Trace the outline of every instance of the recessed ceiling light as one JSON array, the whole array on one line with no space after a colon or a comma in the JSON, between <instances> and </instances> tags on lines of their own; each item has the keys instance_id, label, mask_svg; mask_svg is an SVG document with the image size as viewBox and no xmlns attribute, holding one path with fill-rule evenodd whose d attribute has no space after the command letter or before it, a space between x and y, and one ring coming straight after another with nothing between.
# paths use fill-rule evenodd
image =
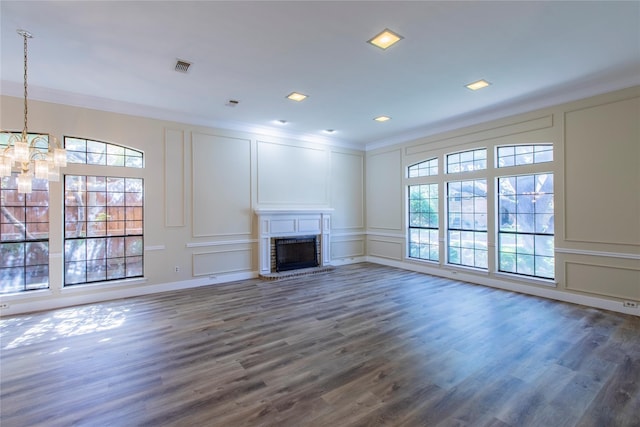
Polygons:
<instances>
[{"instance_id":1,"label":"recessed ceiling light","mask_svg":"<svg viewBox=\"0 0 640 427\"><path fill-rule=\"evenodd\" d=\"M397 42L404 38L404 37L388 29L384 29L383 31L369 40L367 42L375 46L384 50L388 48Z\"/></svg>"},{"instance_id":2,"label":"recessed ceiling light","mask_svg":"<svg viewBox=\"0 0 640 427\"><path fill-rule=\"evenodd\" d=\"M291 100L297 101L301 101L307 98L308 96L304 94L296 92L293 92L286 96L286 97Z\"/></svg>"},{"instance_id":3,"label":"recessed ceiling light","mask_svg":"<svg viewBox=\"0 0 640 427\"><path fill-rule=\"evenodd\" d=\"M324 132L330 134L335 133L335 130L333 129L327 129L325 130L324 131Z\"/></svg>"},{"instance_id":4,"label":"recessed ceiling light","mask_svg":"<svg viewBox=\"0 0 640 427\"><path fill-rule=\"evenodd\" d=\"M379 117L375 117L373 120L380 122L385 122L391 119L390 117L386 116L377 116Z\"/></svg>"},{"instance_id":5,"label":"recessed ceiling light","mask_svg":"<svg viewBox=\"0 0 640 427\"><path fill-rule=\"evenodd\" d=\"M464 86L473 91L478 90L490 86L488 85L492 84L485 80L482 79Z\"/></svg>"},{"instance_id":6,"label":"recessed ceiling light","mask_svg":"<svg viewBox=\"0 0 640 427\"><path fill-rule=\"evenodd\" d=\"M288 123L287 120L281 119L275 121L277 124L284 125Z\"/></svg>"}]
</instances>

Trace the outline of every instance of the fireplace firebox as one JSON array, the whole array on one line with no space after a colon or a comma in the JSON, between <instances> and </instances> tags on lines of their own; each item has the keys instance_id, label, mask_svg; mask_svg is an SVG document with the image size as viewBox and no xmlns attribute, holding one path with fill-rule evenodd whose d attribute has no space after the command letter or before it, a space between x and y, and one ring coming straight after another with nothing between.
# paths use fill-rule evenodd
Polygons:
<instances>
[{"instance_id":1,"label":"fireplace firebox","mask_svg":"<svg viewBox=\"0 0 640 427\"><path fill-rule=\"evenodd\" d=\"M300 236L296 237L278 238L274 239L275 251L275 271L279 272L305 268L317 267L319 265L318 260L318 255L317 236Z\"/></svg>"}]
</instances>

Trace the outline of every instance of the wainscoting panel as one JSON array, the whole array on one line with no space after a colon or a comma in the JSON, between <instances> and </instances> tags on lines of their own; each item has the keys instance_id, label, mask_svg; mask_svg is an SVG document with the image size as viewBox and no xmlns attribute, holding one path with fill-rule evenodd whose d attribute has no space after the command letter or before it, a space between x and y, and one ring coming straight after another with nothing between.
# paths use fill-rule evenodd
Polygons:
<instances>
[{"instance_id":1,"label":"wainscoting panel","mask_svg":"<svg viewBox=\"0 0 640 427\"><path fill-rule=\"evenodd\" d=\"M165 129L164 160L165 192L165 225L168 227L180 227L185 225L185 180L184 157L184 130Z\"/></svg>"},{"instance_id":2,"label":"wainscoting panel","mask_svg":"<svg viewBox=\"0 0 640 427\"><path fill-rule=\"evenodd\" d=\"M373 239L368 239L368 255L378 257L386 258L396 260L402 260L402 244L400 243L387 241L383 240Z\"/></svg>"},{"instance_id":3,"label":"wainscoting panel","mask_svg":"<svg viewBox=\"0 0 640 427\"><path fill-rule=\"evenodd\" d=\"M338 259L356 257L365 256L365 241L363 237L359 238L351 238L341 239L334 236L331 247L331 253L332 259Z\"/></svg>"},{"instance_id":4,"label":"wainscoting panel","mask_svg":"<svg viewBox=\"0 0 640 427\"><path fill-rule=\"evenodd\" d=\"M640 301L640 270L631 268L624 268L602 265L591 264L575 262L565 262L565 273L567 289L599 295Z\"/></svg>"},{"instance_id":5,"label":"wainscoting panel","mask_svg":"<svg viewBox=\"0 0 640 427\"><path fill-rule=\"evenodd\" d=\"M224 250L199 253L193 254L193 276L202 276L222 274L244 271L250 271L252 267L252 249L244 249Z\"/></svg>"},{"instance_id":6,"label":"wainscoting panel","mask_svg":"<svg viewBox=\"0 0 640 427\"><path fill-rule=\"evenodd\" d=\"M192 150L193 176L193 237L243 235L251 234L252 228L253 212L251 208L251 197L250 140L195 133L193 133Z\"/></svg>"}]
</instances>

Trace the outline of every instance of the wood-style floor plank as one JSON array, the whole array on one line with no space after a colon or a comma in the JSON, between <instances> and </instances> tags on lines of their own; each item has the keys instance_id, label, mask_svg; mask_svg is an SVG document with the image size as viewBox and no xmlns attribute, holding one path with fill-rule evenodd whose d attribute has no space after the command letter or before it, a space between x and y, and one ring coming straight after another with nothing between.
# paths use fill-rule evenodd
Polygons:
<instances>
[{"instance_id":1,"label":"wood-style floor plank","mask_svg":"<svg viewBox=\"0 0 640 427\"><path fill-rule=\"evenodd\" d=\"M640 318L528 296L363 262L316 274L271 281L256 279L0 319L0 423L1 427L118 426L483 426L491 427L562 426L640 426Z\"/></svg>"}]
</instances>

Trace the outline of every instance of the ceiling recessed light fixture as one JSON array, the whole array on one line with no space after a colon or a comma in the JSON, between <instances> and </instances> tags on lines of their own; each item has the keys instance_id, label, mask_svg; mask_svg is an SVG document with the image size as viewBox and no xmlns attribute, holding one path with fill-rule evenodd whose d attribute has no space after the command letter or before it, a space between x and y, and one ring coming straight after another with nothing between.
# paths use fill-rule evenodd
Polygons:
<instances>
[{"instance_id":1,"label":"ceiling recessed light fixture","mask_svg":"<svg viewBox=\"0 0 640 427\"><path fill-rule=\"evenodd\" d=\"M391 119L390 117L386 116L382 115L384 116L379 116L374 118L373 120L380 122L385 122Z\"/></svg>"},{"instance_id":2,"label":"ceiling recessed light fixture","mask_svg":"<svg viewBox=\"0 0 640 427\"><path fill-rule=\"evenodd\" d=\"M298 102L303 100L307 98L309 96L304 94L296 92L293 92L286 96L286 97L291 100L298 101Z\"/></svg>"},{"instance_id":3,"label":"ceiling recessed light fixture","mask_svg":"<svg viewBox=\"0 0 640 427\"><path fill-rule=\"evenodd\" d=\"M287 120L281 119L277 120L276 119L276 123L282 125L284 125L288 123Z\"/></svg>"},{"instance_id":4,"label":"ceiling recessed light fixture","mask_svg":"<svg viewBox=\"0 0 640 427\"><path fill-rule=\"evenodd\" d=\"M335 130L333 129L325 129L324 132L330 134L335 133Z\"/></svg>"},{"instance_id":5,"label":"ceiling recessed light fixture","mask_svg":"<svg viewBox=\"0 0 640 427\"><path fill-rule=\"evenodd\" d=\"M491 83L483 79L471 83L470 83L464 86L468 88L469 89L475 91L489 86Z\"/></svg>"},{"instance_id":6,"label":"ceiling recessed light fixture","mask_svg":"<svg viewBox=\"0 0 640 427\"><path fill-rule=\"evenodd\" d=\"M369 43L381 49L385 50L397 42L403 39L404 37L390 30L385 28L382 32L378 34L371 39L367 41Z\"/></svg>"}]
</instances>

